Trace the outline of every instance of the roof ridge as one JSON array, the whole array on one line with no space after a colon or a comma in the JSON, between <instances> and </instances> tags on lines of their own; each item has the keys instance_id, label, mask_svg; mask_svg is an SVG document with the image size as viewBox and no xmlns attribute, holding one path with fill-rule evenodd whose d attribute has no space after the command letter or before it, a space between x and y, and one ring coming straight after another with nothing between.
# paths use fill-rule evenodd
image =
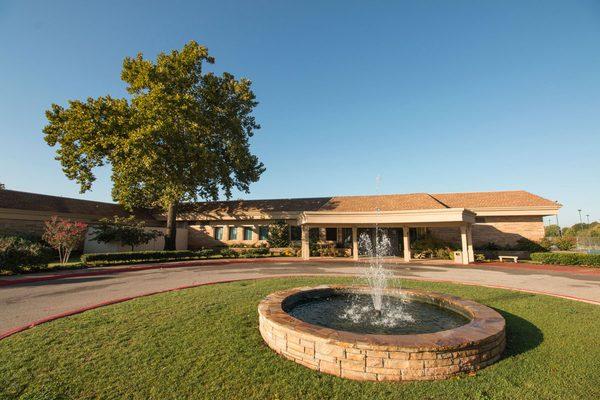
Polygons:
<instances>
[{"instance_id":1,"label":"roof ridge","mask_svg":"<svg viewBox=\"0 0 600 400\"><path fill-rule=\"evenodd\" d=\"M429 196L434 200L443 206L447 208L452 208L450 207L446 204L435 197L431 194L427 193L428 195Z\"/></svg>"}]
</instances>

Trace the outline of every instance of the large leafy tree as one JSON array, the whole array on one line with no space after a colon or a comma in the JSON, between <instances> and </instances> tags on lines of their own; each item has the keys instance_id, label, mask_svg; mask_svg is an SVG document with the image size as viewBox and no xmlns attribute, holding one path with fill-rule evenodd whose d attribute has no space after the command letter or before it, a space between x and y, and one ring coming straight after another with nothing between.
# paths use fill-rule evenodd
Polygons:
<instances>
[{"instance_id":1,"label":"large leafy tree","mask_svg":"<svg viewBox=\"0 0 600 400\"><path fill-rule=\"evenodd\" d=\"M44 129L46 142L51 146L58 146L57 155L66 176L79 184L82 193L90 189L95 179L94 169L108 164L112 167L113 199L128 208L143 207L157 207L167 213L166 249L175 249L176 221L178 207L181 203L203 199L216 200L221 194L230 199L233 189L248 192L250 184L257 181L264 170L263 164L250 152L249 141L255 130L260 128L251 113L257 104L249 79L238 79L226 72L221 75L203 72L203 63L215 63L206 48L193 41L187 44L179 51L159 54L155 61L145 59L142 54L124 60L121 78L127 85L128 98L115 98L108 96L69 101L67 108L54 104L46 113L49 123Z\"/></svg>"}]
</instances>

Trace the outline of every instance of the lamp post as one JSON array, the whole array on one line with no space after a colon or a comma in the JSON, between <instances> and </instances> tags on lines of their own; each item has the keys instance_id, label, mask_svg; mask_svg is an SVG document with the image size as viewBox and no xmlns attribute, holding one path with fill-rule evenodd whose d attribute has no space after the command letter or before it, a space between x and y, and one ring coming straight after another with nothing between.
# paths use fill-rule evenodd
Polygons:
<instances>
[{"instance_id":1,"label":"lamp post","mask_svg":"<svg viewBox=\"0 0 600 400\"><path fill-rule=\"evenodd\" d=\"M558 230L559 234L559 237L562 237L562 234L559 222L558 215L558 210L557 213L555 217L556 217L556 225L558 226L559 232ZM560 206L558 201L555 201L556 204Z\"/></svg>"},{"instance_id":2,"label":"lamp post","mask_svg":"<svg viewBox=\"0 0 600 400\"><path fill-rule=\"evenodd\" d=\"M583 222L582 223L582 218L581 211L583 210L579 209L578 208L579 217L581 225Z\"/></svg>"}]
</instances>

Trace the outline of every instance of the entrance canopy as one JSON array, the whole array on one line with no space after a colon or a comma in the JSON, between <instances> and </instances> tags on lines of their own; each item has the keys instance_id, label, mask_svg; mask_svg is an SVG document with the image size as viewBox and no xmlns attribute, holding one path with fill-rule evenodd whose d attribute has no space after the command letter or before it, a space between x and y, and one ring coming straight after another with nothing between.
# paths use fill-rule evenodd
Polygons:
<instances>
[{"instance_id":1,"label":"entrance canopy","mask_svg":"<svg viewBox=\"0 0 600 400\"><path fill-rule=\"evenodd\" d=\"M301 213L298 218L298 225L321 226L327 225L332 227L341 226L358 226L358 227L378 225L384 227L398 227L409 225L412 227L439 226L455 226L463 224L471 224L475 222L475 213L464 208L444 208L440 209L403 210L395 211L342 212L340 211L306 211Z\"/></svg>"},{"instance_id":2,"label":"entrance canopy","mask_svg":"<svg viewBox=\"0 0 600 400\"><path fill-rule=\"evenodd\" d=\"M314 227L352 227L352 253L354 259L358 259L358 238L357 231L359 227L372 227L374 226L403 228L403 243L404 261L409 262L411 258L409 235L409 227L460 227L463 254L462 263L467 264L474 260L471 231L471 226L475 221L476 213L464 208L434 208L430 209L417 209L390 211L305 211L299 214L298 223L302 228L302 258L309 259L309 228Z\"/></svg>"}]
</instances>

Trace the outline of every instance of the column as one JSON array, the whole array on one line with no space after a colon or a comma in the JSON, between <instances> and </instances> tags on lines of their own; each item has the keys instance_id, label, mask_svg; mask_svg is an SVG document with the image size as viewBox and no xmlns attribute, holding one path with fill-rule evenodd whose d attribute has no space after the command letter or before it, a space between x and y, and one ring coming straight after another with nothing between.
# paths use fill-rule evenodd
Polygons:
<instances>
[{"instance_id":1,"label":"column","mask_svg":"<svg viewBox=\"0 0 600 400\"><path fill-rule=\"evenodd\" d=\"M358 236L357 227L353 225L352 230L352 255L354 260L358 260Z\"/></svg>"},{"instance_id":2,"label":"column","mask_svg":"<svg viewBox=\"0 0 600 400\"><path fill-rule=\"evenodd\" d=\"M468 257L468 261L471 263L475 261L474 258L474 251L472 237L472 226L470 223L467 227L467 237Z\"/></svg>"},{"instance_id":3,"label":"column","mask_svg":"<svg viewBox=\"0 0 600 400\"><path fill-rule=\"evenodd\" d=\"M467 234L467 226L465 225L461 225L460 229L461 233L462 255L462 264L469 264L469 256Z\"/></svg>"},{"instance_id":4,"label":"column","mask_svg":"<svg viewBox=\"0 0 600 400\"><path fill-rule=\"evenodd\" d=\"M301 225L301 251L302 259L307 260L308 260L310 256L309 237L309 226L305 225Z\"/></svg>"},{"instance_id":5,"label":"column","mask_svg":"<svg viewBox=\"0 0 600 400\"><path fill-rule=\"evenodd\" d=\"M403 249L404 261L408 263L411 259L410 240L410 228L406 226L403 226Z\"/></svg>"}]
</instances>

